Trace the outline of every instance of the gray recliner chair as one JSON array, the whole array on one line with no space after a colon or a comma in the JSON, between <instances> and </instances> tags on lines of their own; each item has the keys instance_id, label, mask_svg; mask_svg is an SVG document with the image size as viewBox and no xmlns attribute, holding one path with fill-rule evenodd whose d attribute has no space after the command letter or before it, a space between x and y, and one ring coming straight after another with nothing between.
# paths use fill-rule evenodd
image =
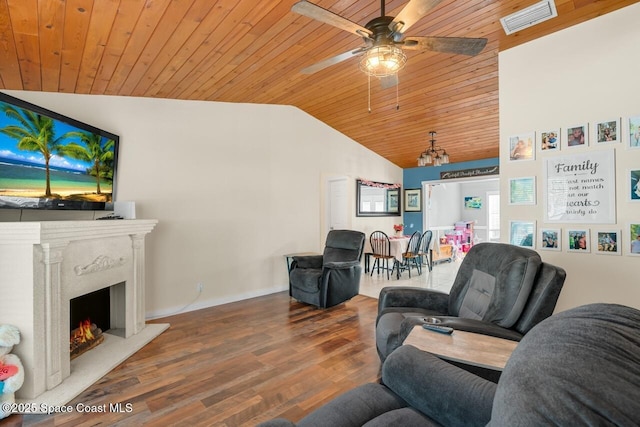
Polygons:
<instances>
[{"instance_id":1,"label":"gray recliner chair","mask_svg":"<svg viewBox=\"0 0 640 427\"><path fill-rule=\"evenodd\" d=\"M552 314L566 277L564 269L543 262L537 252L526 248L502 243L487 243L475 244L466 255L460 267L449 294L429 289L413 287L385 287L380 292L376 325L376 344L378 353L382 361L394 350L402 344L415 325L424 323L427 317L436 317L443 326L518 341L535 325Z\"/></svg>"},{"instance_id":2,"label":"gray recliner chair","mask_svg":"<svg viewBox=\"0 0 640 427\"><path fill-rule=\"evenodd\" d=\"M446 426L523 426L527 427L588 425L593 426L637 426L640 416L640 310L616 304L590 304L553 315L536 325L520 342L511 356L497 384L479 377L412 346L403 345L388 357L382 366L382 383L368 383L343 394L306 416L296 424L281 418L262 423L259 427L321 427Z\"/></svg>"},{"instance_id":3,"label":"gray recliner chair","mask_svg":"<svg viewBox=\"0 0 640 427\"><path fill-rule=\"evenodd\" d=\"M361 264L365 240L365 234L359 231L345 230L332 230L328 234L323 255L301 256L294 256L289 273L290 295L297 300L323 308L327 308L345 302L358 294L362 269Z\"/></svg>"}]
</instances>

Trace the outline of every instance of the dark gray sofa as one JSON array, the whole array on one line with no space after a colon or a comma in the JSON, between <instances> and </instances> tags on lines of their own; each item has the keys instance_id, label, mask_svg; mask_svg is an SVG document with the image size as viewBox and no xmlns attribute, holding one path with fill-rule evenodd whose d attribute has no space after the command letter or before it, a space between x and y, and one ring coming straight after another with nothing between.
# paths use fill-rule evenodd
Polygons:
<instances>
[{"instance_id":1,"label":"dark gray sofa","mask_svg":"<svg viewBox=\"0 0 640 427\"><path fill-rule=\"evenodd\" d=\"M551 316L534 327L518 344L497 384L486 380L408 345L401 346L385 360L382 370L382 384L365 384L338 397L305 417L296 424L283 418L261 423L260 427L310 427L455 426L573 426L581 425L602 426L638 426L640 418L640 310L616 304L589 304Z\"/></svg>"}]
</instances>

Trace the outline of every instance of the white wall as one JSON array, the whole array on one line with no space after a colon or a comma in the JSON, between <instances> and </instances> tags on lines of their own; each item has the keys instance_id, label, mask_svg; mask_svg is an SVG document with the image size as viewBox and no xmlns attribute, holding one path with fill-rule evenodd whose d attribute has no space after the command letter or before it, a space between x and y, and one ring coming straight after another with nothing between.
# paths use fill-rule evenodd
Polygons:
<instances>
[{"instance_id":1,"label":"white wall","mask_svg":"<svg viewBox=\"0 0 640 427\"><path fill-rule=\"evenodd\" d=\"M322 199L326 180L333 175L349 177L349 213L353 228L365 231L377 228L391 230L398 218L355 218L355 179L360 178L385 182L401 183L403 170L295 107L139 98L8 91L11 95L115 133L121 136L117 177L116 200L135 200L137 217L159 219L158 227L147 237L147 314L152 318L288 289L288 279L283 254L300 251L321 251L324 244L323 222L325 217ZM195 286L199 282L204 284L203 294L198 297Z\"/></svg>"},{"instance_id":2,"label":"white wall","mask_svg":"<svg viewBox=\"0 0 640 427\"><path fill-rule=\"evenodd\" d=\"M612 118L640 115L640 61L637 56L640 43L640 27L637 23L640 16L640 4L636 4L546 37L500 53L499 57L501 160L502 228L506 231L510 219L535 220L539 232L542 227L562 228L563 235L568 227L584 227L593 230L611 227L622 231L623 254L619 256L567 252L565 239L561 253L539 250L544 260L563 267L567 270L567 278L557 306L557 311L592 302L613 302L640 308L640 282L639 278L640 258L628 256L629 247L628 222L640 222L640 205L629 202L626 174L630 168L640 168L640 150L628 150L628 136L622 132L623 142L615 145L616 183L616 225L595 224L545 223L543 208L543 160L548 155L556 156L567 153L537 153L535 161L509 161L508 137L519 133L557 127L563 130L576 124L585 123L593 124ZM508 199L508 177L537 175L537 204L533 206L510 206L506 203ZM573 148L590 153L603 147ZM501 240L508 241L508 232L504 232Z\"/></svg>"},{"instance_id":3,"label":"white wall","mask_svg":"<svg viewBox=\"0 0 640 427\"><path fill-rule=\"evenodd\" d=\"M430 195L428 190L426 204L427 204L426 219L428 228L448 226L453 229L454 223L461 220L461 212L462 208L461 197L461 183L457 182L442 183L430 184L431 188Z\"/></svg>"}]
</instances>

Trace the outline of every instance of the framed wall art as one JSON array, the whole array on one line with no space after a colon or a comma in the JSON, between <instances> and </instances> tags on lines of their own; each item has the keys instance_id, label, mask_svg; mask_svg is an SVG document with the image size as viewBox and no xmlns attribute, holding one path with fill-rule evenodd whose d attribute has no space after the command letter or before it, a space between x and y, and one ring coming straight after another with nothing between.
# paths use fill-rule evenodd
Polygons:
<instances>
[{"instance_id":1,"label":"framed wall art","mask_svg":"<svg viewBox=\"0 0 640 427\"><path fill-rule=\"evenodd\" d=\"M640 202L640 168L636 169L629 170L628 176L629 196L629 200L633 202Z\"/></svg>"},{"instance_id":2,"label":"framed wall art","mask_svg":"<svg viewBox=\"0 0 640 427\"><path fill-rule=\"evenodd\" d=\"M387 195L387 208L390 213L400 213L400 201L399 203L400 194L398 189L393 190L392 188L392 190L388 190Z\"/></svg>"},{"instance_id":3,"label":"framed wall art","mask_svg":"<svg viewBox=\"0 0 640 427\"><path fill-rule=\"evenodd\" d=\"M606 229L604 230L595 230L593 234L593 240L592 245L596 254L617 255L621 255L620 240L620 236L621 234L619 230L614 230Z\"/></svg>"},{"instance_id":4,"label":"framed wall art","mask_svg":"<svg viewBox=\"0 0 640 427\"><path fill-rule=\"evenodd\" d=\"M464 208L467 209L471 210L478 209L482 209L482 198L477 196L465 196L464 199Z\"/></svg>"},{"instance_id":5,"label":"framed wall art","mask_svg":"<svg viewBox=\"0 0 640 427\"><path fill-rule=\"evenodd\" d=\"M570 252L581 252L586 253L590 252L590 229L568 229L567 232L567 241L568 245L567 250Z\"/></svg>"},{"instance_id":6,"label":"framed wall art","mask_svg":"<svg viewBox=\"0 0 640 427\"><path fill-rule=\"evenodd\" d=\"M594 130L595 132L595 141L596 145L599 144L616 143L620 141L619 136L619 119L615 119L611 120L608 120L597 123Z\"/></svg>"},{"instance_id":7,"label":"framed wall art","mask_svg":"<svg viewBox=\"0 0 640 427\"><path fill-rule=\"evenodd\" d=\"M538 141L538 145L541 151L558 151L561 147L561 140L560 129L551 129L538 132L539 137Z\"/></svg>"},{"instance_id":8,"label":"framed wall art","mask_svg":"<svg viewBox=\"0 0 640 427\"><path fill-rule=\"evenodd\" d=\"M530 177L510 178L509 181L509 205L536 205L536 181L535 176Z\"/></svg>"},{"instance_id":9,"label":"framed wall art","mask_svg":"<svg viewBox=\"0 0 640 427\"><path fill-rule=\"evenodd\" d=\"M564 148L571 148L584 147L588 146L588 124L581 124L572 126L566 128L564 139L565 143Z\"/></svg>"},{"instance_id":10,"label":"framed wall art","mask_svg":"<svg viewBox=\"0 0 640 427\"><path fill-rule=\"evenodd\" d=\"M510 149L509 159L512 161L533 160L535 157L535 152L534 148L535 144L535 132L529 132L509 137L509 151Z\"/></svg>"},{"instance_id":11,"label":"framed wall art","mask_svg":"<svg viewBox=\"0 0 640 427\"><path fill-rule=\"evenodd\" d=\"M638 116L633 116L628 118L627 123L627 131L626 133L629 137L628 141L629 141L628 147L634 149L640 149L640 115L636 115Z\"/></svg>"},{"instance_id":12,"label":"framed wall art","mask_svg":"<svg viewBox=\"0 0 640 427\"><path fill-rule=\"evenodd\" d=\"M540 249L544 250L559 251L561 250L561 229L549 228L542 228L540 235Z\"/></svg>"},{"instance_id":13,"label":"framed wall art","mask_svg":"<svg viewBox=\"0 0 640 427\"><path fill-rule=\"evenodd\" d=\"M404 189L405 212L421 212L422 203L421 200L421 188L415 189Z\"/></svg>"},{"instance_id":14,"label":"framed wall art","mask_svg":"<svg viewBox=\"0 0 640 427\"><path fill-rule=\"evenodd\" d=\"M510 221L510 227L509 242L513 245L534 249L535 247L535 234L536 236L535 227L535 221Z\"/></svg>"},{"instance_id":15,"label":"framed wall art","mask_svg":"<svg viewBox=\"0 0 640 427\"><path fill-rule=\"evenodd\" d=\"M634 256L640 256L640 221L635 223L630 223L627 229L628 231L629 243L630 241L629 248L629 255Z\"/></svg>"},{"instance_id":16,"label":"framed wall art","mask_svg":"<svg viewBox=\"0 0 640 427\"><path fill-rule=\"evenodd\" d=\"M614 149L612 149L566 155L550 156L543 162L543 185L545 217L543 222L593 223L610 224L616 223L616 205L615 160Z\"/></svg>"}]
</instances>

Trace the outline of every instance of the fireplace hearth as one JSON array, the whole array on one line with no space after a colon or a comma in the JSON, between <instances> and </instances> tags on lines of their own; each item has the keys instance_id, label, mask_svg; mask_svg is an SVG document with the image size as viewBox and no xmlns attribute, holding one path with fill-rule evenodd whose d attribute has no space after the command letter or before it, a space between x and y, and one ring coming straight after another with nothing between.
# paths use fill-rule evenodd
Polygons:
<instances>
[{"instance_id":1,"label":"fireplace hearth","mask_svg":"<svg viewBox=\"0 0 640 427\"><path fill-rule=\"evenodd\" d=\"M56 405L65 404L166 329L168 325L145 325L145 237L156 225L156 220L120 220L116 221L57 221L0 223L0 271L11 273L0 276L0 286L10 298L0 299L0 313L21 331L24 340L13 351L20 357L25 368L25 382L16 397L19 402L35 402ZM70 300L104 288L108 289L110 301L110 326L100 326L90 313L81 320L91 319L103 333L105 342L71 360L70 342L71 336Z\"/></svg>"}]
</instances>

